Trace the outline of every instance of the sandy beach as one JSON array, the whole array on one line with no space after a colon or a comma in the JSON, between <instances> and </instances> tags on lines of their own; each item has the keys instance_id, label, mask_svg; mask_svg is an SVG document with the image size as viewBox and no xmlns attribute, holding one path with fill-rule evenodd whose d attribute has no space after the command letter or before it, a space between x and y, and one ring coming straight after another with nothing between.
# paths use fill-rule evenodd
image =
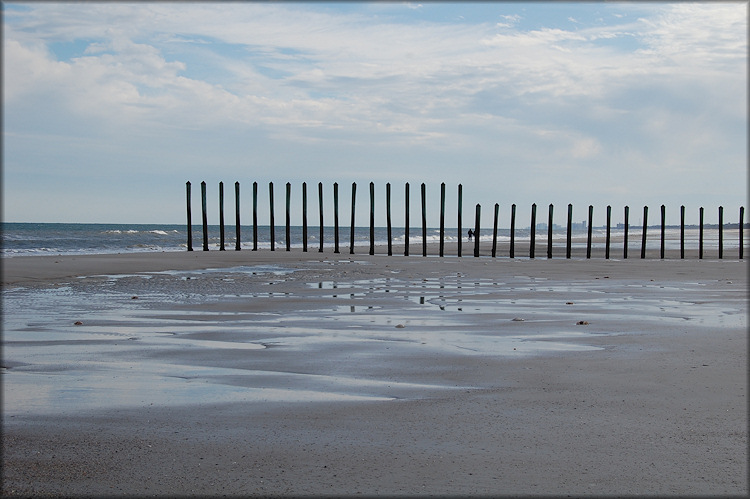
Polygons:
<instances>
[{"instance_id":1,"label":"sandy beach","mask_svg":"<svg viewBox=\"0 0 750 499\"><path fill-rule=\"evenodd\" d=\"M564 247L547 260L545 241L537 241L536 259L528 259L528 246L516 248L516 257L489 258L489 246L475 259L472 246L463 244L463 257L421 257L421 246L410 246L411 256L368 255L365 247L355 254L311 251L226 251L3 258L3 496L453 496L572 495L747 496L747 263L728 251L721 261L712 253L700 261L692 253L683 261L673 249L661 261L657 244L643 260L633 246L626 261L619 245L608 261L600 248L590 260L579 246L570 260L564 259Z\"/></svg>"}]
</instances>

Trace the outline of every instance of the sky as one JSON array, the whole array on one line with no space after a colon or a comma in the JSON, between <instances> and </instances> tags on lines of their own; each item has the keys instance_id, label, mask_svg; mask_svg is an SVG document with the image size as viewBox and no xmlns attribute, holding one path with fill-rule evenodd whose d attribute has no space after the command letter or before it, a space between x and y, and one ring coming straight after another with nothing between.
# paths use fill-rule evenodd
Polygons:
<instances>
[{"instance_id":1,"label":"sky","mask_svg":"<svg viewBox=\"0 0 750 499\"><path fill-rule=\"evenodd\" d=\"M739 207L748 205L748 6L746 2L661 3L383 2L185 2L95 3L3 2L3 221L17 222L185 223L185 183L191 181L193 222L200 218L200 181L208 183L209 223L218 223L218 183L224 181L225 219L234 223L234 182L240 182L242 224L252 223L252 182L258 182L258 224L268 223L268 184L273 181L276 224L284 221L284 184L292 184L292 225L301 225L301 183L307 182L308 218L317 224L317 182L323 182L326 224L332 224L332 184L338 182L340 218L349 221L352 183L357 182L357 225L369 224L369 182L375 183L376 225L385 225L385 185L391 183L393 226L403 226L404 183L410 183L410 225L421 224L420 184L425 183L429 226L439 225L440 183L446 183L447 226L455 227L458 184L463 190L463 226L472 226L476 203L482 206L482 227L491 227L495 203L499 204L501 228L509 226L510 204L517 204L518 218L528 218L532 202L537 204L537 220L546 221L549 203L555 206L554 223L565 226L569 202L576 222L585 219L592 204L595 225L603 225L607 205L612 206L613 224L621 222L624 205L630 206L632 224L637 223L643 206L649 206L649 220L658 223L659 205L666 205L668 224L678 224L680 205L687 207L686 223L697 223L699 206L706 207L706 223L716 223L718 206L724 206L724 221L737 222Z\"/></svg>"}]
</instances>

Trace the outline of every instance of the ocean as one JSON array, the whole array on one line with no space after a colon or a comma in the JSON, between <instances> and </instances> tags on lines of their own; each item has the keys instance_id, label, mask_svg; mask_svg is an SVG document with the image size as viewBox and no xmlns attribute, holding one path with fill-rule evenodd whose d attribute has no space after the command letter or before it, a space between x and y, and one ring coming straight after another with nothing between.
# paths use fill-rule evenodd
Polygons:
<instances>
[{"instance_id":1,"label":"ocean","mask_svg":"<svg viewBox=\"0 0 750 499\"><path fill-rule=\"evenodd\" d=\"M0 254L4 257L40 255L95 254L142 252L187 251L187 232L185 224L75 224L53 223L13 223L3 222ZM723 229L723 249L731 251L739 247L738 229ZM355 248L370 247L370 227L355 227L354 242ZM422 235L421 227L409 227L409 243L412 254L421 253ZM258 250L271 250L270 226L257 226ZM253 226L240 226L240 246L242 250L253 250ZM208 250L218 250L220 246L220 229L218 225L208 225ZM718 229L714 227L704 229L704 248L715 250L718 246ZM666 231L666 249L680 249L679 228L670 227ZM276 226L274 232L274 245L276 250L286 250L286 226ZM290 226L290 248L302 249L303 227ZM317 251L319 247L319 226L308 226L308 251ZM698 248L698 229L690 228L685 230L685 248L690 251ZM641 242L641 227L630 226L628 249L639 250ZM342 253L348 250L350 243L350 226L339 226L339 248ZM235 225L226 225L225 230L225 250L234 250L236 246ZM648 227L647 248L659 248L660 227ZM516 252L523 252L521 244L530 240L529 228L515 230ZM192 225L193 250L203 249L202 225ZM324 251L334 251L334 227L324 227ZM388 241L387 227L376 227L374 231L375 245L386 246ZM567 235L565 227L553 231L553 247L564 247ZM392 232L392 243L399 246L405 242L404 227L393 227ZM445 228L445 244L455 244L458 238L457 228ZM492 244L492 228L481 228L480 240L484 246ZM438 243L440 236L439 228L427 228L427 243ZM498 229L498 244L510 240L510 229ZM547 240L547 228L537 228L536 233L537 245ZM605 227L591 228L594 239L605 237ZM611 237L615 239L623 235L622 229L611 229ZM573 230L573 237L586 237L586 230ZM467 231L469 226L463 228L463 242L468 245ZM593 248L604 247L602 242L594 242ZM471 251L471 246L464 246L465 254ZM579 242L573 244L574 248L586 244ZM612 243L612 249L622 246Z\"/></svg>"}]
</instances>

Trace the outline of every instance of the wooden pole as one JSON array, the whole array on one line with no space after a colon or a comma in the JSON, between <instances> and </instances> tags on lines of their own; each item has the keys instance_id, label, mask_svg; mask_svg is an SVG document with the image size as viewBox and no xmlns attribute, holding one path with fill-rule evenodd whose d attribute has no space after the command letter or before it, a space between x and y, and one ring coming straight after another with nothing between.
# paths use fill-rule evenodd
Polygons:
<instances>
[{"instance_id":1,"label":"wooden pole","mask_svg":"<svg viewBox=\"0 0 750 499\"><path fill-rule=\"evenodd\" d=\"M333 186L334 208L334 253L339 254L339 230L338 195L338 183L334 183Z\"/></svg>"},{"instance_id":2,"label":"wooden pole","mask_svg":"<svg viewBox=\"0 0 750 499\"><path fill-rule=\"evenodd\" d=\"M642 239L641 252L641 259L645 259L646 253L647 227L648 227L647 221L648 207L644 206L643 215Z\"/></svg>"},{"instance_id":3,"label":"wooden pole","mask_svg":"<svg viewBox=\"0 0 750 499\"><path fill-rule=\"evenodd\" d=\"M552 202L549 206L548 223L547 246L547 258L550 259L552 258L552 247L553 225L553 206Z\"/></svg>"},{"instance_id":4,"label":"wooden pole","mask_svg":"<svg viewBox=\"0 0 750 499\"><path fill-rule=\"evenodd\" d=\"M223 182L219 181L219 211L220 238L220 251L225 251L225 236L224 213L224 195Z\"/></svg>"},{"instance_id":5,"label":"wooden pole","mask_svg":"<svg viewBox=\"0 0 750 499\"><path fill-rule=\"evenodd\" d=\"M306 182L303 182L302 187L302 213L303 229L302 240L303 248L303 252L308 252L307 243L308 235L307 228L307 186Z\"/></svg>"},{"instance_id":6,"label":"wooden pole","mask_svg":"<svg viewBox=\"0 0 750 499\"><path fill-rule=\"evenodd\" d=\"M587 238L587 254L586 258L589 259L591 256L592 234L593 210L593 206L591 205L589 206L588 215Z\"/></svg>"},{"instance_id":7,"label":"wooden pole","mask_svg":"<svg viewBox=\"0 0 750 499\"><path fill-rule=\"evenodd\" d=\"M319 199L319 252L323 252L324 248L324 218L323 195L323 185L320 181L318 185Z\"/></svg>"},{"instance_id":8,"label":"wooden pole","mask_svg":"<svg viewBox=\"0 0 750 499\"><path fill-rule=\"evenodd\" d=\"M422 219L422 251L423 257L427 257L427 242L426 213L426 188L425 183L421 183L421 197Z\"/></svg>"},{"instance_id":9,"label":"wooden pole","mask_svg":"<svg viewBox=\"0 0 750 499\"><path fill-rule=\"evenodd\" d=\"M699 213L699 259L703 259L703 246L704 226L703 222L704 218L704 208L700 206Z\"/></svg>"},{"instance_id":10,"label":"wooden pole","mask_svg":"<svg viewBox=\"0 0 750 499\"><path fill-rule=\"evenodd\" d=\"M610 258L610 253L611 231L611 207L609 204L606 209L606 231L605 254L605 258L608 259Z\"/></svg>"},{"instance_id":11,"label":"wooden pole","mask_svg":"<svg viewBox=\"0 0 750 499\"><path fill-rule=\"evenodd\" d=\"M481 208L480 204L476 204L475 216L474 237L474 257L479 257L480 235L480 226Z\"/></svg>"},{"instance_id":12,"label":"wooden pole","mask_svg":"<svg viewBox=\"0 0 750 499\"><path fill-rule=\"evenodd\" d=\"M629 220L629 207L625 205L624 210L624 232L623 255L623 259L627 259L628 255L628 242Z\"/></svg>"},{"instance_id":13,"label":"wooden pole","mask_svg":"<svg viewBox=\"0 0 750 499\"><path fill-rule=\"evenodd\" d=\"M569 259L571 258L572 238L572 222L573 206L569 202L568 206L567 217L567 225L566 248L566 258Z\"/></svg>"},{"instance_id":14,"label":"wooden pole","mask_svg":"<svg viewBox=\"0 0 750 499\"><path fill-rule=\"evenodd\" d=\"M723 259L723 206L719 206L719 220L718 227L719 249L719 259Z\"/></svg>"},{"instance_id":15,"label":"wooden pole","mask_svg":"<svg viewBox=\"0 0 750 499\"><path fill-rule=\"evenodd\" d=\"M370 187L370 247L369 254L374 256L374 238L375 200L375 191L374 182L370 182L369 189Z\"/></svg>"},{"instance_id":16,"label":"wooden pole","mask_svg":"<svg viewBox=\"0 0 750 499\"><path fill-rule=\"evenodd\" d=\"M187 251L193 251L192 240L192 227L191 204L191 184L188 180L186 183L187 213Z\"/></svg>"},{"instance_id":17,"label":"wooden pole","mask_svg":"<svg viewBox=\"0 0 750 499\"><path fill-rule=\"evenodd\" d=\"M664 260L665 254L665 205L661 205L660 209L661 213L660 236L660 258Z\"/></svg>"},{"instance_id":18,"label":"wooden pole","mask_svg":"<svg viewBox=\"0 0 750 499\"><path fill-rule=\"evenodd\" d=\"M355 230L355 214L356 192L356 182L352 182L352 187L351 215L350 238L350 254L354 254Z\"/></svg>"},{"instance_id":19,"label":"wooden pole","mask_svg":"<svg viewBox=\"0 0 750 499\"><path fill-rule=\"evenodd\" d=\"M408 181L405 185L405 234L404 245L405 243L404 252L404 256L409 256L409 184Z\"/></svg>"},{"instance_id":20,"label":"wooden pole","mask_svg":"<svg viewBox=\"0 0 750 499\"><path fill-rule=\"evenodd\" d=\"M462 256L462 184L458 184L458 218L457 222L458 226L458 235L457 256L460 257Z\"/></svg>"},{"instance_id":21,"label":"wooden pole","mask_svg":"<svg viewBox=\"0 0 750 499\"><path fill-rule=\"evenodd\" d=\"M530 239L529 256L531 259L535 258L535 242L536 220L536 205L537 204L533 203L531 209L531 218L530 235Z\"/></svg>"},{"instance_id":22,"label":"wooden pole","mask_svg":"<svg viewBox=\"0 0 750 499\"><path fill-rule=\"evenodd\" d=\"M290 251L290 212L291 190L291 185L288 181L286 184L285 209L285 239L286 251Z\"/></svg>"},{"instance_id":23,"label":"wooden pole","mask_svg":"<svg viewBox=\"0 0 750 499\"><path fill-rule=\"evenodd\" d=\"M686 206L682 205L680 211L681 212L680 219L680 259L684 259L685 242L684 238L685 232L685 207Z\"/></svg>"},{"instance_id":24,"label":"wooden pole","mask_svg":"<svg viewBox=\"0 0 750 499\"><path fill-rule=\"evenodd\" d=\"M241 248L241 235L240 212L240 185L237 180L235 183L235 217L236 239L235 250L240 252Z\"/></svg>"},{"instance_id":25,"label":"wooden pole","mask_svg":"<svg viewBox=\"0 0 750 499\"><path fill-rule=\"evenodd\" d=\"M515 231L515 227L516 205L512 203L511 210L510 232L510 236L509 257L514 259L514 253Z\"/></svg>"},{"instance_id":26,"label":"wooden pole","mask_svg":"<svg viewBox=\"0 0 750 499\"><path fill-rule=\"evenodd\" d=\"M497 202L494 207L494 212L493 233L492 256L493 258L496 257L497 241L498 224L499 216L499 205Z\"/></svg>"},{"instance_id":27,"label":"wooden pole","mask_svg":"<svg viewBox=\"0 0 750 499\"><path fill-rule=\"evenodd\" d=\"M739 214L739 259L743 259L743 248L744 244L743 235L744 213L744 207L740 207Z\"/></svg>"},{"instance_id":28,"label":"wooden pole","mask_svg":"<svg viewBox=\"0 0 750 499\"><path fill-rule=\"evenodd\" d=\"M206 191L206 184L203 180L201 184L202 208L202 213L203 235L203 251L208 251L208 233L207 214Z\"/></svg>"},{"instance_id":29,"label":"wooden pole","mask_svg":"<svg viewBox=\"0 0 750 499\"><path fill-rule=\"evenodd\" d=\"M273 182L269 182L269 194L270 216L270 239L271 251L275 251L275 231L274 208L274 201Z\"/></svg>"},{"instance_id":30,"label":"wooden pole","mask_svg":"<svg viewBox=\"0 0 750 499\"><path fill-rule=\"evenodd\" d=\"M445 188L445 183L441 183L441 199L440 222L439 249L439 256L442 257L444 256L444 240L445 218L445 195L446 197Z\"/></svg>"},{"instance_id":31,"label":"wooden pole","mask_svg":"<svg viewBox=\"0 0 750 499\"><path fill-rule=\"evenodd\" d=\"M390 183L386 183L386 196L387 218L387 231L388 247L387 252L388 256L392 256L392 231L391 208L391 187Z\"/></svg>"},{"instance_id":32,"label":"wooden pole","mask_svg":"<svg viewBox=\"0 0 750 499\"><path fill-rule=\"evenodd\" d=\"M258 219L257 215L258 197L258 186L257 182L253 182L253 247L252 251L257 251L258 245Z\"/></svg>"}]
</instances>

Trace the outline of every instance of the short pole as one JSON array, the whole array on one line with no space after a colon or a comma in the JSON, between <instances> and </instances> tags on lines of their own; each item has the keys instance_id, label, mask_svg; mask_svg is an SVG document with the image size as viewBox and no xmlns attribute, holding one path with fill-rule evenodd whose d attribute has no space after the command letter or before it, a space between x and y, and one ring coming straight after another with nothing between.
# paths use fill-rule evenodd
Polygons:
<instances>
[{"instance_id":1,"label":"short pole","mask_svg":"<svg viewBox=\"0 0 750 499\"><path fill-rule=\"evenodd\" d=\"M550 259L552 258L552 247L553 225L553 204L549 204L548 222L547 245L547 258Z\"/></svg>"},{"instance_id":2,"label":"short pole","mask_svg":"<svg viewBox=\"0 0 750 499\"><path fill-rule=\"evenodd\" d=\"M323 193L323 185L320 181L318 185L319 199L319 252L323 252L324 248L324 216Z\"/></svg>"},{"instance_id":3,"label":"short pole","mask_svg":"<svg viewBox=\"0 0 750 499\"><path fill-rule=\"evenodd\" d=\"M611 231L611 207L609 204L606 209L606 231L605 254L605 258L608 259L610 258L610 253Z\"/></svg>"},{"instance_id":4,"label":"short pole","mask_svg":"<svg viewBox=\"0 0 750 499\"><path fill-rule=\"evenodd\" d=\"M445 218L445 199L446 194L445 191L445 183L441 183L441 199L440 222L439 247L439 256L442 257L444 256L444 240Z\"/></svg>"},{"instance_id":5,"label":"short pole","mask_svg":"<svg viewBox=\"0 0 750 499\"><path fill-rule=\"evenodd\" d=\"M286 186L285 207L285 237L286 251L290 251L290 214L291 192L291 184L287 181Z\"/></svg>"},{"instance_id":6,"label":"short pole","mask_svg":"<svg viewBox=\"0 0 750 499\"><path fill-rule=\"evenodd\" d=\"M462 256L462 184L458 184L458 218L457 222L458 226L458 233L457 254L458 258Z\"/></svg>"},{"instance_id":7,"label":"short pole","mask_svg":"<svg viewBox=\"0 0 750 499\"><path fill-rule=\"evenodd\" d=\"M387 228L387 235L388 245L387 252L388 256L392 256L392 231L391 208L391 187L390 183L386 183L386 194Z\"/></svg>"},{"instance_id":8,"label":"short pole","mask_svg":"<svg viewBox=\"0 0 750 499\"><path fill-rule=\"evenodd\" d=\"M587 238L587 253L586 257L588 260L591 256L592 236L593 209L593 206L591 205L589 206L588 215Z\"/></svg>"},{"instance_id":9,"label":"short pole","mask_svg":"<svg viewBox=\"0 0 750 499\"><path fill-rule=\"evenodd\" d=\"M350 238L350 254L354 254L355 232L355 215L356 193L356 182L352 182L352 190L351 213Z\"/></svg>"},{"instance_id":10,"label":"short pole","mask_svg":"<svg viewBox=\"0 0 750 499\"><path fill-rule=\"evenodd\" d=\"M663 259L665 258L665 205L661 205L660 209L661 213L660 236L660 258Z\"/></svg>"},{"instance_id":11,"label":"short pole","mask_svg":"<svg viewBox=\"0 0 750 499\"><path fill-rule=\"evenodd\" d=\"M474 257L479 257L480 235L480 226L481 208L480 204L476 204L475 216L474 239Z\"/></svg>"},{"instance_id":12,"label":"short pole","mask_svg":"<svg viewBox=\"0 0 750 499\"><path fill-rule=\"evenodd\" d=\"M499 205L497 202L494 207L493 235L492 254L492 258L496 257L497 241L498 224L499 216Z\"/></svg>"},{"instance_id":13,"label":"short pole","mask_svg":"<svg viewBox=\"0 0 750 499\"><path fill-rule=\"evenodd\" d=\"M629 221L629 207L625 205L624 210L624 231L623 254L623 259L627 259L628 255L628 243Z\"/></svg>"},{"instance_id":14,"label":"short pole","mask_svg":"<svg viewBox=\"0 0 750 499\"><path fill-rule=\"evenodd\" d=\"M685 240L684 238L685 234L685 207L686 206L682 205L680 211L680 258L684 260Z\"/></svg>"},{"instance_id":15,"label":"short pole","mask_svg":"<svg viewBox=\"0 0 750 499\"><path fill-rule=\"evenodd\" d=\"M409 256L409 184L408 181L405 185L405 221L404 252L404 256Z\"/></svg>"},{"instance_id":16,"label":"short pole","mask_svg":"<svg viewBox=\"0 0 750 499\"><path fill-rule=\"evenodd\" d=\"M369 225L370 233L370 245L369 254L374 256L374 240L375 200L375 191L374 182L370 182L369 186L370 192L370 227Z\"/></svg>"},{"instance_id":17,"label":"short pole","mask_svg":"<svg viewBox=\"0 0 750 499\"><path fill-rule=\"evenodd\" d=\"M307 186L306 182L303 182L302 187L302 213L303 231L302 238L303 252L308 252L307 243L308 235L307 228Z\"/></svg>"},{"instance_id":18,"label":"short pole","mask_svg":"<svg viewBox=\"0 0 750 499\"><path fill-rule=\"evenodd\" d=\"M240 185L237 180L235 183L235 225L236 239L235 250L240 252L241 248L241 235L240 212Z\"/></svg>"},{"instance_id":19,"label":"short pole","mask_svg":"<svg viewBox=\"0 0 750 499\"><path fill-rule=\"evenodd\" d=\"M275 231L274 208L274 197L273 182L269 182L269 194L270 216L270 241L271 251L275 251Z\"/></svg>"},{"instance_id":20,"label":"short pole","mask_svg":"<svg viewBox=\"0 0 750 499\"><path fill-rule=\"evenodd\" d=\"M257 182L253 182L253 246L252 251L257 251L258 247L258 218L257 214L258 200L258 186Z\"/></svg>"},{"instance_id":21,"label":"short pole","mask_svg":"<svg viewBox=\"0 0 750 499\"><path fill-rule=\"evenodd\" d=\"M516 204L511 204L510 235L509 257L514 259L515 228Z\"/></svg>"},{"instance_id":22,"label":"short pole","mask_svg":"<svg viewBox=\"0 0 750 499\"><path fill-rule=\"evenodd\" d=\"M531 259L535 258L535 241L536 219L536 205L537 204L533 203L531 209L531 218L530 235L530 239L529 256Z\"/></svg>"},{"instance_id":23,"label":"short pole","mask_svg":"<svg viewBox=\"0 0 750 499\"><path fill-rule=\"evenodd\" d=\"M422 253L423 257L427 257L427 239L426 216L426 187L425 183L421 183L421 197L422 219Z\"/></svg>"},{"instance_id":24,"label":"short pole","mask_svg":"<svg viewBox=\"0 0 750 499\"><path fill-rule=\"evenodd\" d=\"M224 213L224 195L223 182L219 182L219 208L220 244L220 251L225 251L225 236Z\"/></svg>"},{"instance_id":25,"label":"short pole","mask_svg":"<svg viewBox=\"0 0 750 499\"><path fill-rule=\"evenodd\" d=\"M338 193L338 183L334 183L333 186L334 210L334 253L339 254L339 230Z\"/></svg>"},{"instance_id":26,"label":"short pole","mask_svg":"<svg viewBox=\"0 0 750 499\"><path fill-rule=\"evenodd\" d=\"M743 249L744 243L743 236L744 214L744 207L740 207L739 212L739 259L743 259Z\"/></svg>"},{"instance_id":27,"label":"short pole","mask_svg":"<svg viewBox=\"0 0 750 499\"><path fill-rule=\"evenodd\" d=\"M700 206L699 213L699 259L703 259L703 253L704 225L703 220L704 222L704 208Z\"/></svg>"},{"instance_id":28,"label":"short pole","mask_svg":"<svg viewBox=\"0 0 750 499\"><path fill-rule=\"evenodd\" d=\"M202 208L203 239L203 251L208 251L208 233L207 214L206 191L206 183L204 180L201 184Z\"/></svg>"},{"instance_id":29,"label":"short pole","mask_svg":"<svg viewBox=\"0 0 750 499\"><path fill-rule=\"evenodd\" d=\"M723 207L719 205L719 217L718 228L719 250L719 259L723 259Z\"/></svg>"},{"instance_id":30,"label":"short pole","mask_svg":"<svg viewBox=\"0 0 750 499\"><path fill-rule=\"evenodd\" d=\"M648 211L648 207L644 205L643 216L642 236L641 255L641 259L645 259L646 253L647 227L648 227L647 221Z\"/></svg>"},{"instance_id":31,"label":"short pole","mask_svg":"<svg viewBox=\"0 0 750 499\"><path fill-rule=\"evenodd\" d=\"M188 180L186 183L187 213L187 251L193 251L192 240L192 227L191 204L191 184Z\"/></svg>"},{"instance_id":32,"label":"short pole","mask_svg":"<svg viewBox=\"0 0 750 499\"><path fill-rule=\"evenodd\" d=\"M571 258L572 236L572 224L573 206L569 202L568 206L567 217L567 225L566 248L566 258L569 259Z\"/></svg>"}]
</instances>

